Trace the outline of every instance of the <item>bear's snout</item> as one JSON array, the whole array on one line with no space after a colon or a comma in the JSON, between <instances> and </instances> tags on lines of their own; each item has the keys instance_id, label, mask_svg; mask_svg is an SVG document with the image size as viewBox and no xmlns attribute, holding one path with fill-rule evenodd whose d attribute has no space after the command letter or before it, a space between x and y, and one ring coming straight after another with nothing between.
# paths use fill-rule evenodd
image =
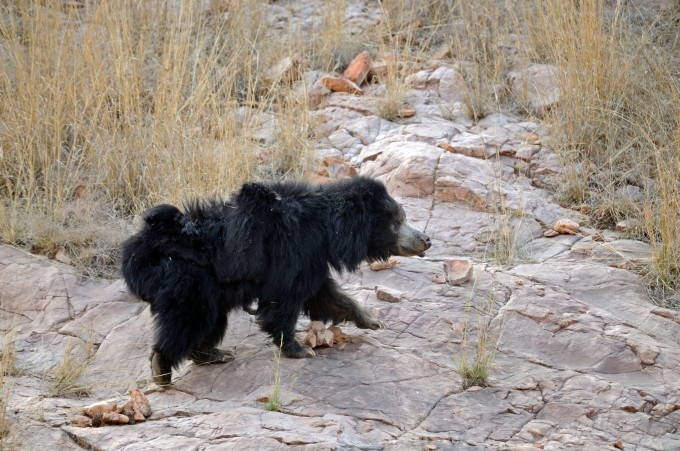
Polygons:
<instances>
[{"instance_id":1,"label":"bear's snout","mask_svg":"<svg viewBox=\"0 0 680 451\"><path fill-rule=\"evenodd\" d=\"M431 241L430 237L424 234L422 234L421 240L424 246L424 250L417 256L423 257L425 256L424 251L430 248L431 246Z\"/></svg>"},{"instance_id":2,"label":"bear's snout","mask_svg":"<svg viewBox=\"0 0 680 451\"><path fill-rule=\"evenodd\" d=\"M398 240L398 250L397 255L402 256L423 256L425 251L431 247L431 239L421 231L407 223L404 223L400 229Z\"/></svg>"}]
</instances>

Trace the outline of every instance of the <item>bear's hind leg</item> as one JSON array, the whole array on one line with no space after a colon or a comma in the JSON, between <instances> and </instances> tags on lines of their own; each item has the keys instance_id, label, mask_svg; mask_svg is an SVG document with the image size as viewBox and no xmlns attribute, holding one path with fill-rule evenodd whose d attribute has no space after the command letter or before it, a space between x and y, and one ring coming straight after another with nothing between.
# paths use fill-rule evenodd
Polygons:
<instances>
[{"instance_id":1,"label":"bear's hind leg","mask_svg":"<svg viewBox=\"0 0 680 451\"><path fill-rule=\"evenodd\" d=\"M226 331L228 323L227 318L227 312L225 306L219 306L219 317L217 322L213 329L206 336L200 344L192 349L188 357L196 364L212 364L225 363L234 359L236 354L231 350L223 350L216 347L222 340Z\"/></svg>"},{"instance_id":2,"label":"bear's hind leg","mask_svg":"<svg viewBox=\"0 0 680 451\"><path fill-rule=\"evenodd\" d=\"M150 357L152 377L154 383L158 386L162 388L169 386L172 382L172 366L166 358L158 351L155 350Z\"/></svg>"},{"instance_id":3,"label":"bear's hind leg","mask_svg":"<svg viewBox=\"0 0 680 451\"><path fill-rule=\"evenodd\" d=\"M225 332L227 315L226 308L222 301L217 283L208 273L192 265L176 263L177 267L173 267L175 278L166 277L166 285L155 294L152 304L152 310L155 314L156 337L151 358L151 369L153 381L160 387L172 384L172 370L177 368L185 358L190 358L202 362L225 362L229 353L213 349L221 340Z\"/></svg>"}]
</instances>

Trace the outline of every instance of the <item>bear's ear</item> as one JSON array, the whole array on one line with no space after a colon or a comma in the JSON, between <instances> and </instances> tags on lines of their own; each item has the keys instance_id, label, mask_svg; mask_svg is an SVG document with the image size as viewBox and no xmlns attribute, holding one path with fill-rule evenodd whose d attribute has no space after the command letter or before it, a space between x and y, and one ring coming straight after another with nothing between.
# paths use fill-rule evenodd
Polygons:
<instances>
[{"instance_id":1,"label":"bear's ear","mask_svg":"<svg viewBox=\"0 0 680 451\"><path fill-rule=\"evenodd\" d=\"M183 215L177 207L167 204L162 204L150 208L143 212L142 217L147 224L152 225L162 223L177 222L181 219Z\"/></svg>"},{"instance_id":2,"label":"bear's ear","mask_svg":"<svg viewBox=\"0 0 680 451\"><path fill-rule=\"evenodd\" d=\"M236 201L239 206L249 206L261 208L265 206L270 207L280 200L280 196L269 186L264 184L251 182L243 185L236 198Z\"/></svg>"}]
</instances>

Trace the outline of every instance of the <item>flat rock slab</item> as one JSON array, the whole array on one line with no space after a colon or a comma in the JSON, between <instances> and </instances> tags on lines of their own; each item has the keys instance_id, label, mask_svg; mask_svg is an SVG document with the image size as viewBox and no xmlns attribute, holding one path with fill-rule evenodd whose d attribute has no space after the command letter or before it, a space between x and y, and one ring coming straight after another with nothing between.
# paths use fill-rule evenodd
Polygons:
<instances>
[{"instance_id":1,"label":"flat rock slab","mask_svg":"<svg viewBox=\"0 0 680 451\"><path fill-rule=\"evenodd\" d=\"M364 265L359 272L341 277L344 287L388 325L386 329L365 332L347 324L341 327L350 340L341 348L318 348L314 359L277 359L276 350L245 311L232 315L223 348L235 348L236 360L223 365L186 365L178 371L173 388L160 392L149 380L148 357L153 328L147 305L130 297L121 281L85 281L69 273L69 267L33 257L10 247L0 247L0 303L3 308L3 329L8 331L16 349L17 375L4 378L10 389L8 415L11 444L23 449L77 449L375 449L422 449L426 444L442 449L530 449L536 444L548 449L609 449L620 440L625 448L670 450L680 446L680 347L680 314L650 305L636 275L569 252L541 264L522 264L504 272L478 263L472 281L460 286L432 283L432 276L443 268L441 259L402 258L392 270L372 271ZM70 425L68 420L84 406L102 399L121 398L130 387L144 388L154 413L146 422L133 425L83 428ZM98 353L84 376L92 388L89 398L46 398L51 381L50 369L63 359L66 346L75 339L80 344L94 339ZM465 351L472 358L484 331L489 351L495 353L488 386L463 389L456 363ZM270 413L258 399L271 394L277 371L281 381L281 411ZM376 299L376 285L401 294L395 303ZM309 321L300 321L300 338Z\"/></svg>"}]
</instances>

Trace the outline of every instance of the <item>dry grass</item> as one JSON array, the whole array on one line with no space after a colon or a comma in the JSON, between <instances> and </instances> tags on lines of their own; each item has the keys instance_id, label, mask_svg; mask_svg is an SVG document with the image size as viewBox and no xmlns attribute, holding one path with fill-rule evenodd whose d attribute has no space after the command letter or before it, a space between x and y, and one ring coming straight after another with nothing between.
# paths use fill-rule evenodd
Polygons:
<instances>
[{"instance_id":1,"label":"dry grass","mask_svg":"<svg viewBox=\"0 0 680 451\"><path fill-rule=\"evenodd\" d=\"M274 365L273 374L272 389L270 393L262 398L258 400L264 403L264 408L269 411L280 412L283 406L281 378L281 360L282 356L281 351L281 346L275 351L274 358ZM293 377L288 387L288 391L292 390L292 388L297 381L297 377Z\"/></svg>"},{"instance_id":2,"label":"dry grass","mask_svg":"<svg viewBox=\"0 0 680 451\"><path fill-rule=\"evenodd\" d=\"M490 256L494 261L503 266L509 266L517 262L520 257L519 252L519 230L520 224L513 220L512 216L507 213L500 213L496 219L496 223L492 229L494 236L490 243Z\"/></svg>"},{"instance_id":3,"label":"dry grass","mask_svg":"<svg viewBox=\"0 0 680 451\"><path fill-rule=\"evenodd\" d=\"M454 357L458 372L462 379L462 386L464 390L474 386L485 387L489 385L489 379L496 356L497 344L501 337L502 331L502 325L491 325L495 315L495 300L491 294L487 299L486 306L481 309L472 305L472 299L475 292L474 286L466 302L466 316L461 327L462 338L459 353ZM471 338L475 342L470 344ZM475 324L470 324L471 319Z\"/></svg>"},{"instance_id":4,"label":"dry grass","mask_svg":"<svg viewBox=\"0 0 680 451\"><path fill-rule=\"evenodd\" d=\"M7 449L11 449L11 444L6 442L6 438L10 431L9 425L7 419L7 401L10 397L12 389L12 384L5 380L6 377L16 375L17 371L16 364L16 357L14 349L14 345L13 334L7 333L4 337L0 354L0 450Z\"/></svg>"},{"instance_id":5,"label":"dry grass","mask_svg":"<svg viewBox=\"0 0 680 451\"><path fill-rule=\"evenodd\" d=\"M282 406L281 391L281 374L280 370L281 356L281 346L276 351L274 356L275 364L273 379L273 385L271 393L266 398L264 405L265 410L279 412Z\"/></svg>"},{"instance_id":6,"label":"dry grass","mask_svg":"<svg viewBox=\"0 0 680 451\"><path fill-rule=\"evenodd\" d=\"M87 396L91 392L91 387L85 379L88 369L95 358L96 350L92 333L87 341L80 349L76 349L77 340L69 342L64 352L64 357L61 363L52 369L51 374L51 383L47 395L49 397Z\"/></svg>"},{"instance_id":7,"label":"dry grass","mask_svg":"<svg viewBox=\"0 0 680 451\"><path fill-rule=\"evenodd\" d=\"M671 231L678 228L677 205L680 200L677 174L679 143L677 138L680 98L678 87L679 73L678 7L661 15L655 10L640 10L630 4L607 7L604 1L584 2L566 2L547 0L538 3L531 21L536 27L529 28L534 55L557 66L560 103L548 119L558 152L567 168L566 191L571 192L570 202L591 204L594 218L601 226L612 226L616 221L626 220L633 224L633 234L651 240L655 250L655 260L648 270L648 281L663 294L657 300L668 305L668 296L677 291L679 242Z\"/></svg>"}]
</instances>

